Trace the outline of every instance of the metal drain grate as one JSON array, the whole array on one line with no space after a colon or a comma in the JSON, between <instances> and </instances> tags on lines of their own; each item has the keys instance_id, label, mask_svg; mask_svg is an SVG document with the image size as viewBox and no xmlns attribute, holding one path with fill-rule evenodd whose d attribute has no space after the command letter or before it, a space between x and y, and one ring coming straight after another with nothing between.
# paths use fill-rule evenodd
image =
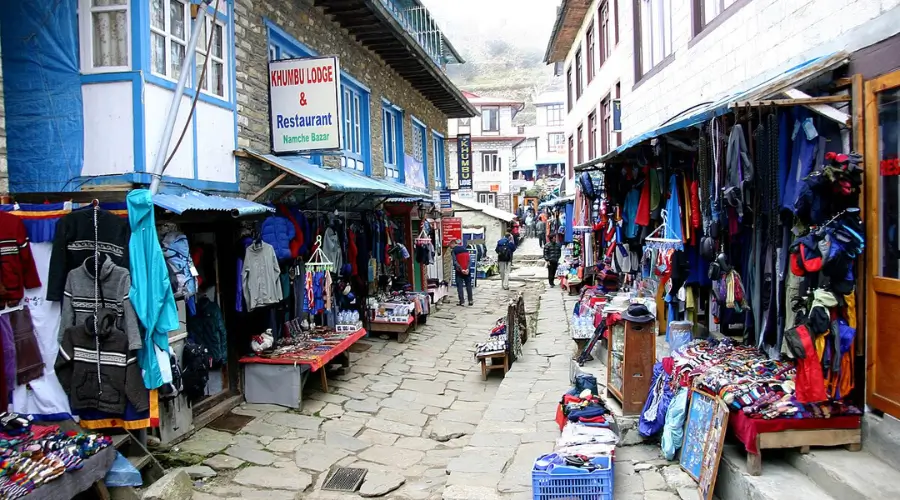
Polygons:
<instances>
[{"instance_id":1,"label":"metal drain grate","mask_svg":"<svg viewBox=\"0 0 900 500\"><path fill-rule=\"evenodd\" d=\"M337 467L332 470L328 478L321 489L323 490L349 492L355 492L361 485L367 473L367 469L361 468L357 468Z\"/></svg>"}]
</instances>

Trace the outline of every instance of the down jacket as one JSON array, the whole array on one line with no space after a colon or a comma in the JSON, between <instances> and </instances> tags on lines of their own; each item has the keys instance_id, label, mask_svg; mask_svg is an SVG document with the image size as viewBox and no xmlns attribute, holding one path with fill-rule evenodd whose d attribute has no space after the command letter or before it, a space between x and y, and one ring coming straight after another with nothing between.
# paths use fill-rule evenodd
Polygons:
<instances>
[{"instance_id":1,"label":"down jacket","mask_svg":"<svg viewBox=\"0 0 900 500\"><path fill-rule=\"evenodd\" d=\"M296 235L295 227L291 221L284 217L274 216L266 219L263 223L261 229L261 237L264 242L272 246L275 250L276 257L280 261L292 258L291 241Z\"/></svg>"}]
</instances>

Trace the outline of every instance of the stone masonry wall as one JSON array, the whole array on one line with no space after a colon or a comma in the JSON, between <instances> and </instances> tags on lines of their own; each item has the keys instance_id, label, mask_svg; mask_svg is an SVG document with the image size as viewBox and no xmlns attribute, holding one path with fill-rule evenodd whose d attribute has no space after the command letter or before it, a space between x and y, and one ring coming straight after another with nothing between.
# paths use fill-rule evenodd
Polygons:
<instances>
[{"instance_id":1,"label":"stone masonry wall","mask_svg":"<svg viewBox=\"0 0 900 500\"><path fill-rule=\"evenodd\" d=\"M429 188L434 184L434 155L431 131L437 131L446 137L447 117L436 108L374 53L368 50L312 5L310 0L235 0L235 19L237 96L238 110L238 145L263 152L270 152L270 144L267 87L268 38L265 17L299 41L322 55L335 55L339 57L341 68L370 89L370 123L372 154L372 173L374 177L384 177L384 168L382 138L382 99L386 99L404 109L404 148L407 155L412 153L412 115L427 125L427 164ZM240 163L240 188L243 193L255 192L271 180L276 174L273 169L258 162L242 159ZM340 157L326 155L325 164L329 166L340 166Z\"/></svg>"}]
</instances>

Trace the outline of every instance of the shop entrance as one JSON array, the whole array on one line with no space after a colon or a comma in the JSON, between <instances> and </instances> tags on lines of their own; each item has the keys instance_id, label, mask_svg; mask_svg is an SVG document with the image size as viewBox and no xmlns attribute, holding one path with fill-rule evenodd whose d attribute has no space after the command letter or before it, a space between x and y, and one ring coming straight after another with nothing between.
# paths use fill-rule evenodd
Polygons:
<instances>
[{"instance_id":1,"label":"shop entrance","mask_svg":"<svg viewBox=\"0 0 900 500\"><path fill-rule=\"evenodd\" d=\"M867 342L867 404L900 419L900 378L896 373L896 360L900 359L900 159L900 70L868 81L865 86L866 169L867 231L868 249L866 271L870 281L867 287L866 320Z\"/></svg>"}]
</instances>

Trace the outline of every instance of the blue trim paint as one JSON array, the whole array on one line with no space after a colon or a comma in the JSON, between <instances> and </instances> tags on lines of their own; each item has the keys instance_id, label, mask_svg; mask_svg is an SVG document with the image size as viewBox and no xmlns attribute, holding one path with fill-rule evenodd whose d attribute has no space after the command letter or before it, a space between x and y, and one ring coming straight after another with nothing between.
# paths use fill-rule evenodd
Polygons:
<instances>
[{"instance_id":1,"label":"blue trim paint","mask_svg":"<svg viewBox=\"0 0 900 500\"><path fill-rule=\"evenodd\" d=\"M108 83L115 82L122 82L133 81L140 78L141 74L135 71L129 72L104 73L88 74L81 74L80 79L82 84Z\"/></svg>"},{"instance_id":2,"label":"blue trim paint","mask_svg":"<svg viewBox=\"0 0 900 500\"><path fill-rule=\"evenodd\" d=\"M428 169L428 140L427 127L423 122L412 115L410 115L412 126L420 130L421 134L422 160L424 172L424 182L426 190L430 188Z\"/></svg>"},{"instance_id":3,"label":"blue trim paint","mask_svg":"<svg viewBox=\"0 0 900 500\"><path fill-rule=\"evenodd\" d=\"M236 105L232 102L201 91L198 101L213 105L230 110L236 109ZM148 72L144 74L146 82L171 91L174 91L176 87L176 82ZM193 99L195 92L192 87L185 87L184 92L184 96ZM192 81L195 80L195 75L192 74Z\"/></svg>"},{"instance_id":4,"label":"blue trim paint","mask_svg":"<svg viewBox=\"0 0 900 500\"><path fill-rule=\"evenodd\" d=\"M446 164L445 137L438 132L432 131L432 141L435 153L435 172L436 170L435 185L436 189L445 189L447 186L446 177L447 179Z\"/></svg>"},{"instance_id":5,"label":"blue trim paint","mask_svg":"<svg viewBox=\"0 0 900 500\"><path fill-rule=\"evenodd\" d=\"M315 57L319 55L316 51L299 41L281 28L275 23L263 16L263 20L268 30L269 42L278 45L287 45L293 47L300 53L297 57Z\"/></svg>"}]
</instances>

